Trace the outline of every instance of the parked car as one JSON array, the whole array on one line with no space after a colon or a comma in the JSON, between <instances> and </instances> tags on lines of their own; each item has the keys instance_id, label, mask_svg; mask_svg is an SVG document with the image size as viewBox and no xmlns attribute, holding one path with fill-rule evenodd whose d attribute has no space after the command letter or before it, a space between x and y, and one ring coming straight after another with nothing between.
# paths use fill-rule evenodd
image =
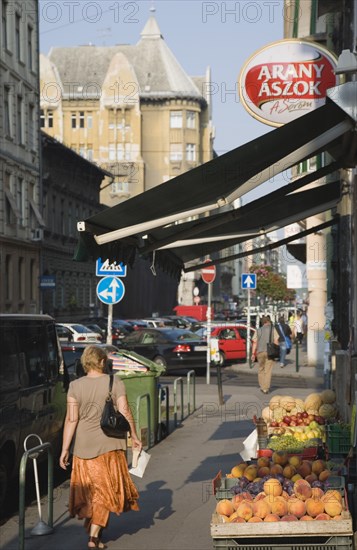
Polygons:
<instances>
[{"instance_id":1,"label":"parked car","mask_svg":"<svg viewBox=\"0 0 357 550\"><path fill-rule=\"evenodd\" d=\"M140 329L135 331L123 339L121 343L121 347L128 350L133 351L150 359L156 363L168 368L187 367L206 367L207 347L206 341L196 334L186 330L173 328L152 328Z\"/></svg>"},{"instance_id":2,"label":"parked car","mask_svg":"<svg viewBox=\"0 0 357 550\"><path fill-rule=\"evenodd\" d=\"M101 341L104 342L106 338L106 329L105 329L101 327L97 324L93 323L80 323L82 324L88 328L91 332L94 332L100 335L101 335Z\"/></svg>"},{"instance_id":3,"label":"parked car","mask_svg":"<svg viewBox=\"0 0 357 550\"><path fill-rule=\"evenodd\" d=\"M184 318L185 317L174 315L167 315L163 317L163 319L167 319L169 322L171 324L177 328L186 329L190 329L191 327L191 322Z\"/></svg>"},{"instance_id":4,"label":"parked car","mask_svg":"<svg viewBox=\"0 0 357 550\"><path fill-rule=\"evenodd\" d=\"M145 318L144 321L148 327L158 328L171 327L175 327L175 325L170 319L162 317L155 317L151 318Z\"/></svg>"},{"instance_id":5,"label":"parked car","mask_svg":"<svg viewBox=\"0 0 357 550\"><path fill-rule=\"evenodd\" d=\"M145 328L148 326L146 322L144 320L140 319L127 319L126 322L130 324L133 328L135 330L139 329L140 328Z\"/></svg>"},{"instance_id":6,"label":"parked car","mask_svg":"<svg viewBox=\"0 0 357 550\"><path fill-rule=\"evenodd\" d=\"M112 322L112 343L116 345L126 335L131 332L132 328L124 321L115 319ZM94 323L98 325L104 335L104 341L107 337L108 325L108 319L105 317L90 317L88 318L82 319L81 323L87 326Z\"/></svg>"},{"instance_id":7,"label":"parked car","mask_svg":"<svg viewBox=\"0 0 357 550\"><path fill-rule=\"evenodd\" d=\"M50 442L57 460L61 447L62 431L66 408L66 391L68 387L68 377L66 372L53 318L47 315L0 314L0 331L1 335L0 360L0 509L4 503L7 492L12 480L18 475L20 462L24 452L24 440L31 434L37 434L43 442ZM28 449L41 444L37 438L31 437L28 441ZM46 458L47 452L39 454L39 459ZM30 459L27 465L33 464Z\"/></svg>"},{"instance_id":8,"label":"parked car","mask_svg":"<svg viewBox=\"0 0 357 550\"><path fill-rule=\"evenodd\" d=\"M90 329L83 325L78 323L56 323L56 328L58 336L60 341L68 341L79 342L96 343L101 342L102 338L101 334L96 332L92 332Z\"/></svg>"},{"instance_id":9,"label":"parked car","mask_svg":"<svg viewBox=\"0 0 357 550\"><path fill-rule=\"evenodd\" d=\"M219 339L219 350L220 360L219 364L222 366L229 362L236 360L247 360L246 351L247 327L245 324L234 324L226 323L222 325L212 325L211 332L211 337ZM207 340L207 326L203 326L195 332ZM256 331L252 326L250 330L252 339ZM252 357L253 361L256 357Z\"/></svg>"}]
</instances>

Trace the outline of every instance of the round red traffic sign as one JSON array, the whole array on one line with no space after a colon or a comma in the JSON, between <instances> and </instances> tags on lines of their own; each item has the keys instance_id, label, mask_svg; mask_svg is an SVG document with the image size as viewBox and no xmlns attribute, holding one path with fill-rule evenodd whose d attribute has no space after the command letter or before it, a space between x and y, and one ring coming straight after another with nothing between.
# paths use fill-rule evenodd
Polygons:
<instances>
[{"instance_id":1,"label":"round red traffic sign","mask_svg":"<svg viewBox=\"0 0 357 550\"><path fill-rule=\"evenodd\" d=\"M209 265L211 266L204 267L201 271L201 276L203 281L207 284L211 283L215 280L216 274L216 269L215 265ZM211 260L206 260L206 264L207 263L211 262Z\"/></svg>"}]
</instances>

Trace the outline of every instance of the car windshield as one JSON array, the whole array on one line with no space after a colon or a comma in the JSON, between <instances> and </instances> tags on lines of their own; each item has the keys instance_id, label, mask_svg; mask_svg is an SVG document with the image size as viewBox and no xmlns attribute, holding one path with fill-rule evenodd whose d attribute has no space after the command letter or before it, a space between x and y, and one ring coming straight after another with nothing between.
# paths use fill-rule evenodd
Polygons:
<instances>
[{"instance_id":1,"label":"car windshield","mask_svg":"<svg viewBox=\"0 0 357 550\"><path fill-rule=\"evenodd\" d=\"M178 340L196 340L198 339L197 334L183 329L181 331L180 329L174 330L171 329L167 330L162 330L162 331L169 339Z\"/></svg>"},{"instance_id":2,"label":"car windshield","mask_svg":"<svg viewBox=\"0 0 357 550\"><path fill-rule=\"evenodd\" d=\"M74 324L76 325L72 325L73 330L77 332L78 333L88 333L93 332L90 329L84 326L79 324Z\"/></svg>"}]
</instances>

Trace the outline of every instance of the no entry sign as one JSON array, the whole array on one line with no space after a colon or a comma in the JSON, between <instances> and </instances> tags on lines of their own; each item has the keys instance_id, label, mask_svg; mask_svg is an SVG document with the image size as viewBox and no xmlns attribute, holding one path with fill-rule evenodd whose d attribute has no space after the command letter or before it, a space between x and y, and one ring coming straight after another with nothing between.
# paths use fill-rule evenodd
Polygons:
<instances>
[{"instance_id":1,"label":"no entry sign","mask_svg":"<svg viewBox=\"0 0 357 550\"><path fill-rule=\"evenodd\" d=\"M215 280L216 274L216 269L215 265L209 265L211 266L204 267L201 271L201 276L203 281L207 284L211 283ZM207 263L211 262L211 260L206 260L206 264Z\"/></svg>"}]
</instances>

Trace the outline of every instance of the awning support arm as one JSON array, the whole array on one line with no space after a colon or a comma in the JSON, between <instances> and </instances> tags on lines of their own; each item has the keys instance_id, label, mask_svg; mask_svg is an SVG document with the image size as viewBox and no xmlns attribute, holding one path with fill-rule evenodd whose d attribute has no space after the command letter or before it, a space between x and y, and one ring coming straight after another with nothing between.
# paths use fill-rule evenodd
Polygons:
<instances>
[{"instance_id":1,"label":"awning support arm","mask_svg":"<svg viewBox=\"0 0 357 550\"><path fill-rule=\"evenodd\" d=\"M312 233L316 233L332 225L339 223L339 218L338 216L328 221L298 233L274 243L269 244L262 247L239 253L214 260L210 262L203 263L188 267L182 269L185 273L194 271L199 270L205 267L213 265L217 265L229 261L256 254L267 250L271 250L279 247L293 241L304 237Z\"/></svg>"},{"instance_id":2,"label":"awning support arm","mask_svg":"<svg viewBox=\"0 0 357 550\"><path fill-rule=\"evenodd\" d=\"M341 162L335 161L290 183L283 187L249 203L237 209L228 211L217 218L207 217L204 222L201 218L196 225L183 230L179 230L174 234L167 237L167 238L150 242L140 250L140 254L146 254L154 250L160 249L167 245L186 238L191 238L207 230L212 229L232 220L237 220L246 213L246 209L254 215L254 209L260 208L263 205L268 207L270 203L274 202L277 199L299 189L341 168Z\"/></svg>"}]
</instances>

